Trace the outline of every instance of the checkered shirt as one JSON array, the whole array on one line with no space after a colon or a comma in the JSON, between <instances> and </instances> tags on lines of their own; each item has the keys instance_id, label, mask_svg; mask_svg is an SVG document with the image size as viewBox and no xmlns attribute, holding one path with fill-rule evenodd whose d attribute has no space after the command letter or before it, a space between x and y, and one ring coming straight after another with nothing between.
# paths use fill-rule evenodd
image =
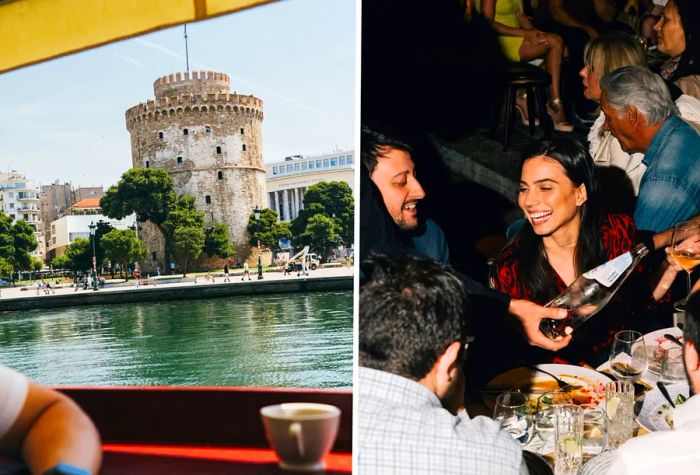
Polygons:
<instances>
[{"instance_id":1,"label":"checkered shirt","mask_svg":"<svg viewBox=\"0 0 700 475\"><path fill-rule=\"evenodd\" d=\"M444 409L436 395L419 383L397 375L360 366L359 375L358 405L359 409L358 434L356 448L358 452L358 475L427 474L441 475L490 474L499 475L528 473L522 459L522 452L517 442L494 421L485 417L470 418L464 410L457 416Z\"/></svg>"}]
</instances>

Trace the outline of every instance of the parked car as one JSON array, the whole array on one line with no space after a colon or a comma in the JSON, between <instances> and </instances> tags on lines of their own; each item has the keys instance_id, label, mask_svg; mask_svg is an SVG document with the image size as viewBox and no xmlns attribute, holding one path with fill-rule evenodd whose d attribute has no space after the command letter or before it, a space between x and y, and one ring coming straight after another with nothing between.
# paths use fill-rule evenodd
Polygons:
<instances>
[{"instance_id":1,"label":"parked car","mask_svg":"<svg viewBox=\"0 0 700 475\"><path fill-rule=\"evenodd\" d=\"M11 285L12 284L8 281L1 279L0 280L0 287L6 287Z\"/></svg>"}]
</instances>

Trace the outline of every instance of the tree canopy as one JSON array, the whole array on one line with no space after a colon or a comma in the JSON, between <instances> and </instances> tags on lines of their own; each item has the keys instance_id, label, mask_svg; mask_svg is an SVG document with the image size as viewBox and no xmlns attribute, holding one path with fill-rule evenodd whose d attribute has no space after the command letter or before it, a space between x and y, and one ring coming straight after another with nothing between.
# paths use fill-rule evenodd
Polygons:
<instances>
[{"instance_id":1,"label":"tree canopy","mask_svg":"<svg viewBox=\"0 0 700 475\"><path fill-rule=\"evenodd\" d=\"M206 229L205 234L204 252L211 256L217 256L221 258L226 258L232 256L235 251L229 240L228 227L223 223L217 223L212 227Z\"/></svg>"},{"instance_id":2,"label":"tree canopy","mask_svg":"<svg viewBox=\"0 0 700 475\"><path fill-rule=\"evenodd\" d=\"M354 242L354 200L350 186L346 182L336 181L318 183L309 187L304 194L304 208L292 223L291 229L294 236L298 237L305 233L312 217L320 214L332 219L338 226L337 233L344 243L349 246Z\"/></svg>"},{"instance_id":3,"label":"tree canopy","mask_svg":"<svg viewBox=\"0 0 700 475\"><path fill-rule=\"evenodd\" d=\"M194 260L198 258L201 253L204 246L205 236L202 227L188 226L176 227L173 233L173 240L172 251L177 263L183 271L183 275L186 275L189 264Z\"/></svg>"},{"instance_id":4,"label":"tree canopy","mask_svg":"<svg viewBox=\"0 0 700 475\"><path fill-rule=\"evenodd\" d=\"M110 187L100 201L100 205L105 216L115 219L121 219L133 213L137 214L137 219L141 222L150 221L157 225L161 225L166 219L176 200L176 195L174 191L174 183L172 178L165 169L153 168L132 168L123 174L117 185Z\"/></svg>"},{"instance_id":5,"label":"tree canopy","mask_svg":"<svg viewBox=\"0 0 700 475\"><path fill-rule=\"evenodd\" d=\"M255 219L255 213L252 213L249 218L247 228L250 238L249 242L253 246L257 246L257 240L260 239L261 246L271 249L278 249L278 244L280 239L288 239L292 236L290 228L288 223L279 222L276 211L268 208L260 210L260 215L258 220Z\"/></svg>"},{"instance_id":6,"label":"tree canopy","mask_svg":"<svg viewBox=\"0 0 700 475\"><path fill-rule=\"evenodd\" d=\"M103 248L105 257L111 261L120 265L120 271L122 274L129 264L144 258L147 254L147 250L143 244L137 237L135 231L130 229L113 229L102 236L100 244Z\"/></svg>"},{"instance_id":7,"label":"tree canopy","mask_svg":"<svg viewBox=\"0 0 700 475\"><path fill-rule=\"evenodd\" d=\"M330 250L338 246L341 242L339 233L341 228L339 224L334 220L322 214L317 214L309 218L305 231L294 240L299 241L304 245L309 245L311 249L318 251L325 259L329 256Z\"/></svg>"}]
</instances>

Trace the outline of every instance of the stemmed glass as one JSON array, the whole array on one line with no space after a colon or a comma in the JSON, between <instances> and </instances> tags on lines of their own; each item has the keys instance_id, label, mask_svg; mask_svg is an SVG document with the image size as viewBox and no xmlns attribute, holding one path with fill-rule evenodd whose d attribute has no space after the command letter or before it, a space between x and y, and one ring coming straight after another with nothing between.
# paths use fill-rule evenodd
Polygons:
<instances>
[{"instance_id":1,"label":"stemmed glass","mask_svg":"<svg viewBox=\"0 0 700 475\"><path fill-rule=\"evenodd\" d=\"M648 362L643 335L639 332L628 330L624 330L616 333L614 342L610 353L609 362L610 369L613 374L618 380L637 381L648 368Z\"/></svg>"},{"instance_id":2,"label":"stemmed glass","mask_svg":"<svg viewBox=\"0 0 700 475\"><path fill-rule=\"evenodd\" d=\"M691 276L692 271L700 262L700 223L685 221L674 225L671 243L671 254L677 262L687 273L688 295L690 294L692 285ZM681 309L685 308L686 298L675 303L676 308Z\"/></svg>"},{"instance_id":3,"label":"stemmed glass","mask_svg":"<svg viewBox=\"0 0 700 475\"><path fill-rule=\"evenodd\" d=\"M496 405L494 411L494 420L515 439L522 444L526 444L530 440L533 430L533 423L528 404L528 396L519 392L506 392L499 395L496 400Z\"/></svg>"}]
</instances>

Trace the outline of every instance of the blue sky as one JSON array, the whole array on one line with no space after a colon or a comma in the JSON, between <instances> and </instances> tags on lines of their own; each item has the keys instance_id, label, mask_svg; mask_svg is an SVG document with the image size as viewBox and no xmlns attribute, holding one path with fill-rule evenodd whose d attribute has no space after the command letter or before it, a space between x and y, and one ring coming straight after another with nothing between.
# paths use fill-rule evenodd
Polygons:
<instances>
[{"instance_id":1,"label":"blue sky","mask_svg":"<svg viewBox=\"0 0 700 475\"><path fill-rule=\"evenodd\" d=\"M227 73L231 78L231 89L244 94L252 94L264 101L263 156L265 162L276 161L293 154L315 154L353 148L355 101L355 0L289 0L274 3L231 15L188 25L190 69L211 69ZM124 112L130 107L153 97L153 82L160 76L185 70L183 27L179 26L0 75L0 90L4 99L0 104L0 171L17 170L39 184L48 184L56 180L86 186L114 184L131 165L130 138L125 126Z\"/></svg>"}]
</instances>

